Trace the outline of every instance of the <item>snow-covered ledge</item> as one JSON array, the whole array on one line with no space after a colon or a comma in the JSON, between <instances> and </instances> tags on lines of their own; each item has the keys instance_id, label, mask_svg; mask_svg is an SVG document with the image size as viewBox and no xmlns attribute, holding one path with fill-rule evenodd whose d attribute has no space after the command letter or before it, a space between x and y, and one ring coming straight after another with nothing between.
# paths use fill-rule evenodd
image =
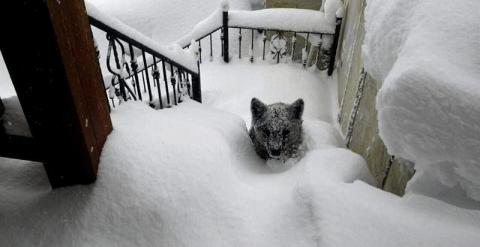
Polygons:
<instances>
[{"instance_id":1,"label":"snow-covered ledge","mask_svg":"<svg viewBox=\"0 0 480 247\"><path fill-rule=\"evenodd\" d=\"M480 0L413 0L409 1L399 0L367 0L365 19L366 36L363 51L365 67L370 75L383 83L378 95L376 107L378 111L380 134L390 153L415 162L416 174L407 187L407 193L415 192L448 200L453 195L480 201L480 27Z\"/></svg>"}]
</instances>

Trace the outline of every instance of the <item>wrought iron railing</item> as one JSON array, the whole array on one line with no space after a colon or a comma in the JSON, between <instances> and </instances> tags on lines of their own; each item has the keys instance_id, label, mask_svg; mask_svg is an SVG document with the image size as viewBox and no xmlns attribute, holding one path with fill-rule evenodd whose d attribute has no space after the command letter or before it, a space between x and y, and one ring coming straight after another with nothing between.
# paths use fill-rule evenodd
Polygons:
<instances>
[{"instance_id":1,"label":"wrought iron railing","mask_svg":"<svg viewBox=\"0 0 480 247\"><path fill-rule=\"evenodd\" d=\"M197 66L193 69L160 52L151 46L154 42L142 42L149 38L144 37L139 41L135 37L112 26L109 19L102 20L103 15L93 14L98 10L88 11L91 25L105 32L108 43L108 51L106 57L106 67L111 76L105 76L105 88L110 107L114 107L121 102L129 100L137 100L148 101L151 106L159 109L175 105L189 97L201 102L200 76L199 65L202 61L206 50L212 60L214 55L214 37L220 36L221 51L220 55L227 64L230 60L231 41L234 37L231 33L238 33L238 59L245 57L244 44L249 42L248 58L252 62L259 58L266 61L268 53L272 61L278 63L285 59L301 63L305 67L310 64L315 64L320 70L328 70L328 76L333 73L334 65L342 18L337 15L336 22L324 29L280 28L272 28L267 25L249 23L245 24L237 20L233 22L229 21L229 8L223 8L221 15L214 16L222 21L215 20L214 25L210 26L211 31L199 34L187 43L185 39L179 43L184 50L196 44ZM255 43L260 34L262 45L256 48ZM250 36L248 41L242 40L246 33ZM202 49L202 44L207 43L208 49ZM238 11L230 11L231 15L238 15ZM276 44L283 44L283 47L276 47ZM270 48L267 51L267 40ZM242 15L249 14L245 11Z\"/></svg>"},{"instance_id":2,"label":"wrought iron railing","mask_svg":"<svg viewBox=\"0 0 480 247\"><path fill-rule=\"evenodd\" d=\"M237 37L238 41L238 58L241 59L245 56L242 54L243 38L245 34L250 34L250 39L245 42L250 42L249 47L248 58L252 63L258 57L266 61L268 53L273 61L278 63L285 58L289 58L290 61L302 63L305 68L309 62L316 65L321 70L328 70L328 75L332 75L334 68L336 53L342 20L342 16L337 16L336 21L332 29L328 31L311 31L298 29L265 28L265 25L259 25L255 27L244 25L237 23L231 24L229 21L229 12L228 8L223 8L221 17L223 21L217 22L217 26L210 27L211 31L192 38L192 41L195 41L198 48L199 57L199 61L202 62L203 53L202 44L207 43L209 56L213 59L213 38L220 31L221 47L221 56L227 64L230 60L230 44L233 39L232 33L238 33ZM281 39L286 45L286 49L272 49L274 39ZM254 43L256 34L261 34L263 45L260 47L261 51L256 51ZM189 48L191 43L186 44L187 39L183 38L179 43L185 48ZM299 41L298 37L303 37L301 51L298 51ZM266 51L267 42L269 43L270 49Z\"/></svg>"},{"instance_id":3,"label":"wrought iron railing","mask_svg":"<svg viewBox=\"0 0 480 247\"><path fill-rule=\"evenodd\" d=\"M110 107L114 107L124 101L132 100L147 101L153 108L160 109L176 105L189 97L201 103L201 93L199 63L195 61L195 66L191 66L191 61L180 61L175 58L174 52L166 51L172 53L167 55L160 52L155 42L137 32L119 24L117 20L105 16L92 7L87 5L88 14L91 26L105 32L108 43L107 54L105 59L107 71L111 74L104 77L106 97ZM97 46L97 55L101 63L102 59ZM181 48L179 53L185 53Z\"/></svg>"}]
</instances>

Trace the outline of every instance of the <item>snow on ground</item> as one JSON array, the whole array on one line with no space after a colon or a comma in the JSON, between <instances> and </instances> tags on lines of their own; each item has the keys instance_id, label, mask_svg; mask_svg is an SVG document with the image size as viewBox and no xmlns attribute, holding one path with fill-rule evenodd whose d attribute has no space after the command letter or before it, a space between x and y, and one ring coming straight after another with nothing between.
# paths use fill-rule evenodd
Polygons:
<instances>
[{"instance_id":1,"label":"snow on ground","mask_svg":"<svg viewBox=\"0 0 480 247\"><path fill-rule=\"evenodd\" d=\"M115 130L110 137L104 151L98 180L94 186L82 186L50 191L46 182L30 181L27 175L43 176L38 166L2 166L2 192L13 197L2 196L0 228L2 232L0 243L8 243L17 246L103 246L107 245L132 246L287 246L313 246L318 232L310 222L309 213L297 207L295 185L303 172L300 166L290 173L271 174L256 156L250 144L244 121L234 115L191 102L180 107L159 112L138 103L126 104L112 114ZM362 160L356 155L339 151L339 155L348 157L362 166Z\"/></svg>"},{"instance_id":2,"label":"snow on ground","mask_svg":"<svg viewBox=\"0 0 480 247\"><path fill-rule=\"evenodd\" d=\"M124 103L112 112L114 130L109 137L102 154L97 183L87 186L76 186L51 191L41 165L0 159L0 246L272 246L472 246L480 240L480 212L458 208L434 199L413 195L401 198L377 189L364 182L369 180L364 160L358 155L344 148L336 128L328 123L333 100L323 95L336 95L322 74L314 71L303 70L295 65L250 64L243 61L234 61L227 66L220 63L204 64L202 77L205 105L189 100L178 107L157 111L139 102ZM280 100L288 102L299 96L304 97L307 109L304 123L309 153L295 165L285 172L272 172L255 153L247 133L249 98L253 95L271 102ZM310 91L318 91L318 98L313 97Z\"/></svg>"},{"instance_id":3,"label":"snow on ground","mask_svg":"<svg viewBox=\"0 0 480 247\"><path fill-rule=\"evenodd\" d=\"M251 118L250 111L250 102L253 97L257 97L265 103L269 104L281 101L291 103L299 98L303 98L305 102L304 118L310 118L319 119L333 124L337 111L336 102L334 97L336 97L336 82L335 78L329 78L325 72L321 72L314 68L305 69L299 64L282 64L274 65L257 59L255 63L250 63L246 58L239 61L236 59L232 62L236 65L213 62L215 63L202 63L201 69L203 102L208 105L234 113L242 117L250 125Z\"/></svg>"},{"instance_id":4,"label":"snow on ground","mask_svg":"<svg viewBox=\"0 0 480 247\"><path fill-rule=\"evenodd\" d=\"M0 159L0 246L301 246L383 246L475 246L480 240L480 211L460 208L435 199L412 193L400 198L372 187L364 160L358 155L344 148L342 139L333 123L336 115L336 81L317 71L290 64L273 65L256 60L255 64L234 59L230 64L224 64L216 61L202 64L202 82L204 105L189 100L178 107L156 111L141 103L133 102L123 104L112 112L114 130L108 139L101 157L98 179L95 184L51 190L42 166L38 163ZM280 101L291 102L300 97L305 100L305 119L304 123L308 153L287 171L273 173L255 153L247 133L247 127L250 123L249 106L251 97L257 97L267 103ZM158 9L161 4L177 4L170 9L182 10L188 2L150 0L150 4L115 1L112 9L120 19L132 17L127 23L137 23L151 34L155 32L148 23L158 21L145 17L168 15L168 8ZM209 6L209 2L191 1L192 6ZM208 14L212 11L201 11L192 7L192 11ZM461 101L474 114L470 107L474 99L471 103ZM98 5L109 0L95 0ZM478 177L473 169L470 176ZM412 96L402 94L408 101ZM459 124L460 128L474 127Z\"/></svg>"},{"instance_id":5,"label":"snow on ground","mask_svg":"<svg viewBox=\"0 0 480 247\"><path fill-rule=\"evenodd\" d=\"M465 207L480 208L480 157L478 151L480 147L480 56L478 56L480 35L479 25L480 21L480 1L468 0L455 1L441 0L387 1L371 0L366 3L366 34L363 52L367 71L376 79L384 82L377 99L380 133L391 154L407 159L415 163L416 174L408 186L407 193L417 193L432 196Z\"/></svg>"}]
</instances>

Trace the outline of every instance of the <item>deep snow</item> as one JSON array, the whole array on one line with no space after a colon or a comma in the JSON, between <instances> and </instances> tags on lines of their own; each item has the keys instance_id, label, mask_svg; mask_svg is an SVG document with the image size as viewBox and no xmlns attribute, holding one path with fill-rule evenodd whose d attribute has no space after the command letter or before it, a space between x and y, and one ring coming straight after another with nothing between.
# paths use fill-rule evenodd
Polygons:
<instances>
[{"instance_id":1,"label":"deep snow","mask_svg":"<svg viewBox=\"0 0 480 247\"><path fill-rule=\"evenodd\" d=\"M303 69L302 64L281 64L273 65L268 62L264 62L260 60L252 64L246 58L241 60L235 59L233 61L234 65L220 62L204 63L201 67L203 103L224 110L234 113L242 117L249 127L251 120L249 108L250 101L254 96L268 104L282 101L287 103L291 103L299 98L303 98L305 102L305 107L304 114L305 118L319 119L326 122L333 123L338 111L336 105L336 79L328 77L325 72L321 72L314 68Z\"/></svg>"},{"instance_id":2,"label":"deep snow","mask_svg":"<svg viewBox=\"0 0 480 247\"><path fill-rule=\"evenodd\" d=\"M178 107L156 111L141 103L133 102L123 104L112 112L112 120L115 127L104 148L97 182L89 186L77 186L51 191L41 165L0 159L0 246L264 246L469 246L480 241L480 212L457 208L443 202L417 195L400 198L372 187L364 160L358 155L344 148L342 139L335 127L328 123L334 99L326 97L311 98L311 91L325 92L325 95L336 95L329 83L334 84L334 80L326 80L322 73L305 70L295 65L251 64L245 61L233 61L230 65L216 64L204 64L203 83L206 103L200 104L189 100ZM308 153L288 171L273 173L255 153L247 133L248 98L252 95L273 102L279 100L288 101L299 96L305 97L307 109L304 123ZM220 95L223 90L231 94Z\"/></svg>"},{"instance_id":3,"label":"deep snow","mask_svg":"<svg viewBox=\"0 0 480 247\"><path fill-rule=\"evenodd\" d=\"M315 70L303 70L300 66L288 64L273 65L257 61L253 64L235 59L228 66L215 59L213 63L203 63L202 76L204 104L188 101L175 108L156 111L141 103L133 102L123 104L112 112L114 129L104 148L97 182L92 185L51 190L42 166L38 163L0 159L0 246L327 246L462 246L471 247L480 242L480 211L459 208L438 200L413 193L401 198L377 189L368 184L371 179L367 172L364 160L358 155L344 148L342 138L333 123L336 115L336 81ZM279 101L291 102L301 96L306 102L305 125L307 153L299 162L285 172L273 172L256 155L247 134L249 101L254 95L268 103ZM144 29L150 30L143 20L149 21L148 16L162 16L153 6L156 1L151 0L152 5L133 4L126 1L115 1L113 5L120 11L130 11L143 14L137 20ZM195 4L207 6L209 1L191 1ZM178 1L157 1L171 4Z\"/></svg>"}]
</instances>

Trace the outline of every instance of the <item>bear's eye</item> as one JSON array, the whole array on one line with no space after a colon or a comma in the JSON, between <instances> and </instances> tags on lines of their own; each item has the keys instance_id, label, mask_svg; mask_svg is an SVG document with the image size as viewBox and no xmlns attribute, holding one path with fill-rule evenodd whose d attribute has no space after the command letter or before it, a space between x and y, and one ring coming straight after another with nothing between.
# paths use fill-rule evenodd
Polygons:
<instances>
[{"instance_id":1,"label":"bear's eye","mask_svg":"<svg viewBox=\"0 0 480 247\"><path fill-rule=\"evenodd\" d=\"M264 130L264 132L263 132L265 137L269 137L270 135L270 131L268 130Z\"/></svg>"},{"instance_id":2,"label":"bear's eye","mask_svg":"<svg viewBox=\"0 0 480 247\"><path fill-rule=\"evenodd\" d=\"M287 137L290 133L291 132L287 129L283 130L282 133L283 137Z\"/></svg>"}]
</instances>

